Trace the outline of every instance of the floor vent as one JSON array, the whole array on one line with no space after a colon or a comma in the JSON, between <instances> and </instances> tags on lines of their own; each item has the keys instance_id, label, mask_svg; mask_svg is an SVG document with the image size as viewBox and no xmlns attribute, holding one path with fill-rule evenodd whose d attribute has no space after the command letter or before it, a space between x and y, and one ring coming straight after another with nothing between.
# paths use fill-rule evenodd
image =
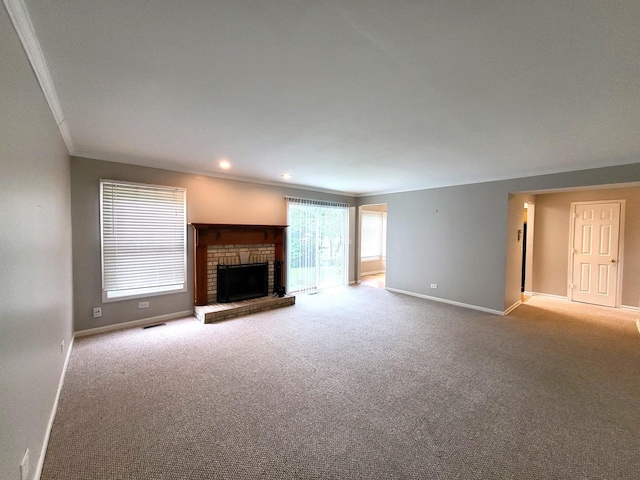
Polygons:
<instances>
[{"instance_id":1,"label":"floor vent","mask_svg":"<svg viewBox=\"0 0 640 480\"><path fill-rule=\"evenodd\" d=\"M142 327L142 329L147 329L160 326L164 326L167 324L165 323L157 323L159 324L155 324Z\"/></svg>"}]
</instances>

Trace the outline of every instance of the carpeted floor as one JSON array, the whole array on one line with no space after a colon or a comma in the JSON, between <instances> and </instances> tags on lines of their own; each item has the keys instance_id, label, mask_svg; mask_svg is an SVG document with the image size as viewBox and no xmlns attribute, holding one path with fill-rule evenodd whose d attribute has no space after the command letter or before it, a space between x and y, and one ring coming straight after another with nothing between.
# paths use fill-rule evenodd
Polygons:
<instances>
[{"instance_id":1,"label":"carpeted floor","mask_svg":"<svg viewBox=\"0 0 640 480\"><path fill-rule=\"evenodd\" d=\"M403 478L422 479L637 479L640 471L640 336L630 313L560 303L555 310L537 296L505 318L367 287L353 286L299 296L294 306L205 326L190 317L147 330L134 329L76 339L41 478L45 480L104 479L383 479Z\"/></svg>"}]
</instances>

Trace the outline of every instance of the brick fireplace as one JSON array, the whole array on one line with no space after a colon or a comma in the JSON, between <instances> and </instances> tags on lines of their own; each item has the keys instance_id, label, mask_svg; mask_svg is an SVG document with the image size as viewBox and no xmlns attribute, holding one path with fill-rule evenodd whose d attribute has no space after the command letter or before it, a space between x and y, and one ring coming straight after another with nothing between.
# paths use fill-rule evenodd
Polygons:
<instances>
[{"instance_id":1,"label":"brick fireplace","mask_svg":"<svg viewBox=\"0 0 640 480\"><path fill-rule=\"evenodd\" d=\"M269 292L273 292L274 280L275 244L257 244L255 245L209 245L207 248L207 297L208 303L212 303L216 302L218 287L217 268L221 265L231 266L244 265L250 265L268 263L267 283Z\"/></svg>"},{"instance_id":2,"label":"brick fireplace","mask_svg":"<svg viewBox=\"0 0 640 480\"><path fill-rule=\"evenodd\" d=\"M232 265L268 262L268 291L272 292L278 287L283 287L284 280L281 275L279 280L275 274L275 264L284 260L283 242L285 225L245 225L223 224L207 224L193 223L194 235L194 304L199 307L216 302L217 284L216 272L218 264Z\"/></svg>"}]
</instances>

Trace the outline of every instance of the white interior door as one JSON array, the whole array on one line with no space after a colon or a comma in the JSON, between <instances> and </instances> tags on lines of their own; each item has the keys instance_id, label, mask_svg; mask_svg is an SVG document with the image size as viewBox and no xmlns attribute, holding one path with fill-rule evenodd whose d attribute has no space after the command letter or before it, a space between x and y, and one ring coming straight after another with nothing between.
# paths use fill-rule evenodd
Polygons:
<instances>
[{"instance_id":1,"label":"white interior door","mask_svg":"<svg viewBox=\"0 0 640 480\"><path fill-rule=\"evenodd\" d=\"M569 298L574 301L606 306L615 307L617 302L618 276L621 203L616 201L609 203L586 203L573 205L573 216L572 267Z\"/></svg>"}]
</instances>

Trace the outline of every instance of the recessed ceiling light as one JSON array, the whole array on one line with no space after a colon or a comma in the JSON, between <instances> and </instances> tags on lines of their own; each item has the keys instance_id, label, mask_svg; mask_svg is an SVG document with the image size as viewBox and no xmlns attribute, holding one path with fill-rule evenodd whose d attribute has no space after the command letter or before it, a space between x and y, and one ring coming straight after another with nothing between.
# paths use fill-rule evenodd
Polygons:
<instances>
[{"instance_id":1,"label":"recessed ceiling light","mask_svg":"<svg viewBox=\"0 0 640 480\"><path fill-rule=\"evenodd\" d=\"M219 163L220 168L225 169L229 169L231 166L230 162L227 160L221 160Z\"/></svg>"},{"instance_id":2,"label":"recessed ceiling light","mask_svg":"<svg viewBox=\"0 0 640 480\"><path fill-rule=\"evenodd\" d=\"M281 176L283 179L287 180L292 178L292 175L289 173L282 173Z\"/></svg>"}]
</instances>

